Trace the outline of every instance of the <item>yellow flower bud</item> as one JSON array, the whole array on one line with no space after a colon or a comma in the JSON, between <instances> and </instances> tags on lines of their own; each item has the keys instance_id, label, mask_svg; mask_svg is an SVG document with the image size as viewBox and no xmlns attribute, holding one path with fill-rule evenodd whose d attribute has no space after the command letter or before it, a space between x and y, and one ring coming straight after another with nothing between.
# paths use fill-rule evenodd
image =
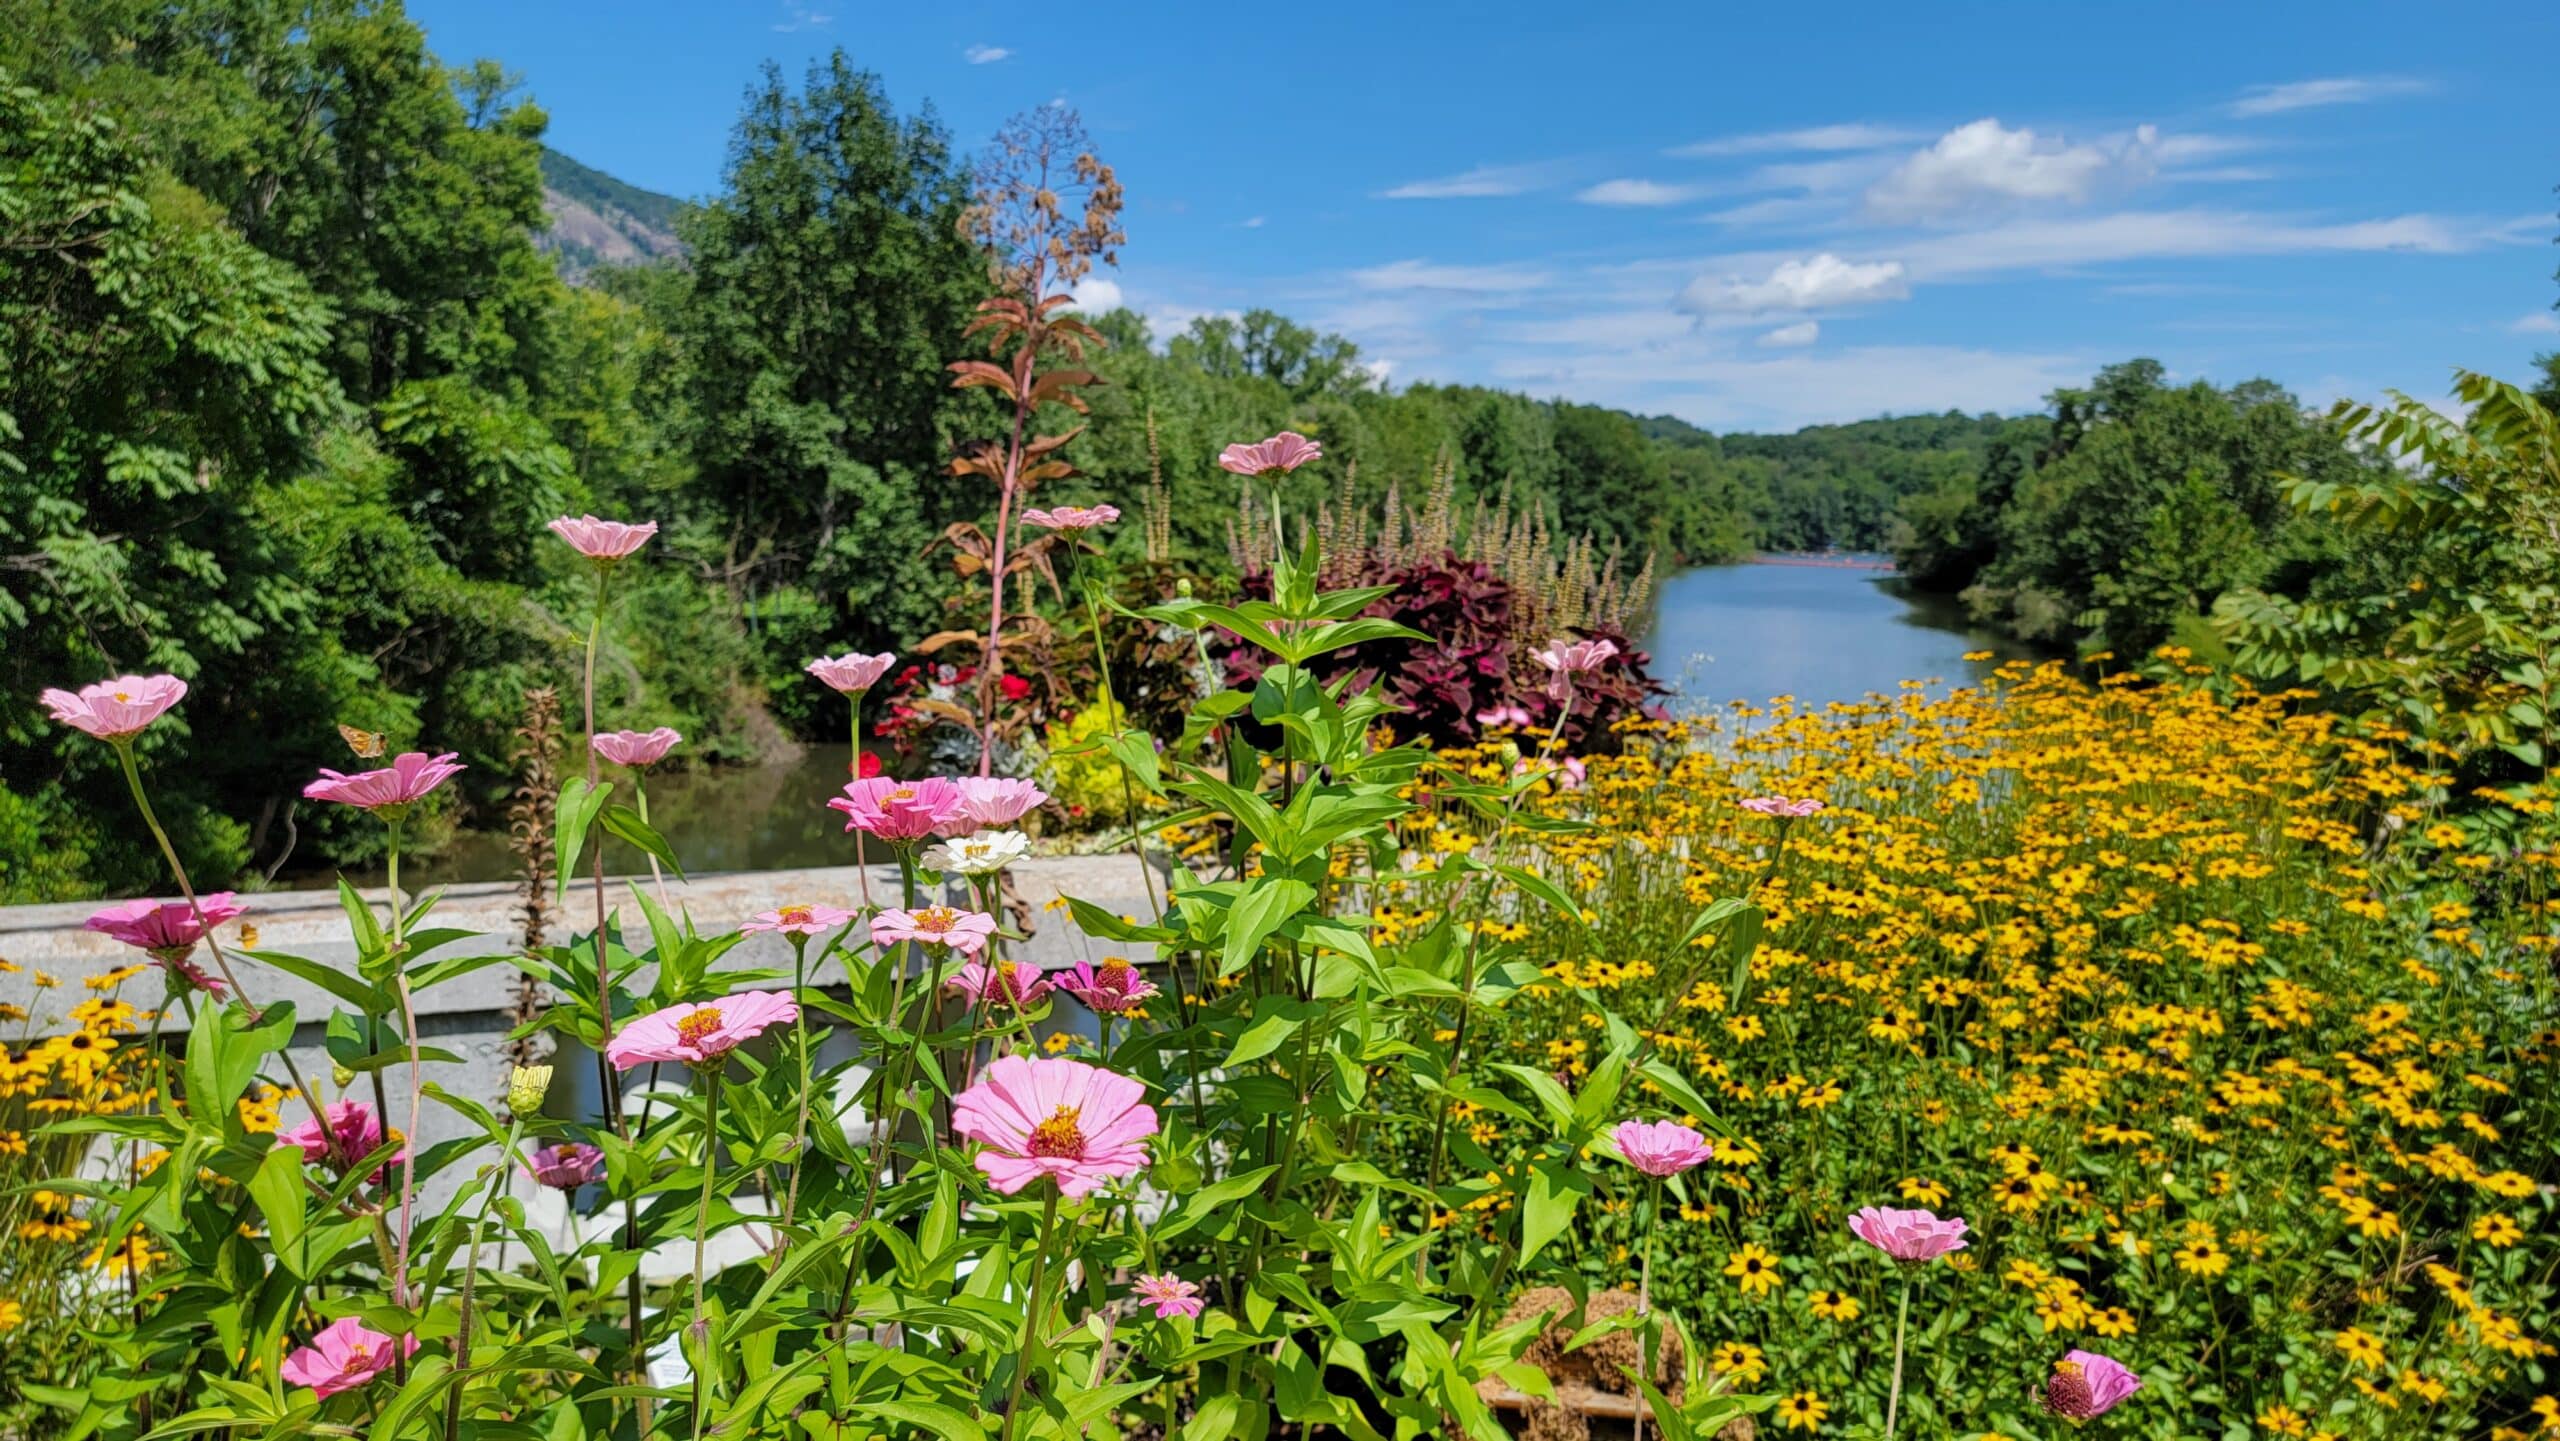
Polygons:
<instances>
[{"instance_id":1,"label":"yellow flower bud","mask_svg":"<svg viewBox=\"0 0 2560 1441\"><path fill-rule=\"evenodd\" d=\"M332 1069L332 1078L336 1086L342 1090L351 1085L356 1078L356 1072L343 1064L335 1064Z\"/></svg>"},{"instance_id":2,"label":"yellow flower bud","mask_svg":"<svg viewBox=\"0 0 2560 1441\"><path fill-rule=\"evenodd\" d=\"M519 1066L512 1069L507 1092L508 1106L518 1117L538 1113L543 1106L553 1072L553 1066Z\"/></svg>"}]
</instances>

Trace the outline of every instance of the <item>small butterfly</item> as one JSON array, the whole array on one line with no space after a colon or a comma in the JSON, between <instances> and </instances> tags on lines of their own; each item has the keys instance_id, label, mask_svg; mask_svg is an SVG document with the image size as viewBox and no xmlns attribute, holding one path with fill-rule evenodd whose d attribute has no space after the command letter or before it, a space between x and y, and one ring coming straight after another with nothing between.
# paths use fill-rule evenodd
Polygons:
<instances>
[{"instance_id":1,"label":"small butterfly","mask_svg":"<svg viewBox=\"0 0 2560 1441\"><path fill-rule=\"evenodd\" d=\"M254 924L243 922L239 928L239 938L242 948L246 950L255 950L259 944L259 930Z\"/></svg>"},{"instance_id":2,"label":"small butterfly","mask_svg":"<svg viewBox=\"0 0 2560 1441\"><path fill-rule=\"evenodd\" d=\"M339 734L355 756L360 759L378 759L384 755L387 747L387 734L380 732L369 732L341 723L337 727Z\"/></svg>"}]
</instances>

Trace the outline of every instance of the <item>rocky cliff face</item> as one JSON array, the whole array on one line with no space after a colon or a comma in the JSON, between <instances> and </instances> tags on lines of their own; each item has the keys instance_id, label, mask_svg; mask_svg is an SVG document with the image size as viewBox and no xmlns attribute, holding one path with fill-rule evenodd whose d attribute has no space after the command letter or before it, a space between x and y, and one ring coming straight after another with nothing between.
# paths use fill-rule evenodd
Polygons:
<instances>
[{"instance_id":1,"label":"rocky cliff face","mask_svg":"<svg viewBox=\"0 0 2560 1441\"><path fill-rule=\"evenodd\" d=\"M679 217L690 207L686 201L636 187L547 148L541 160L545 184L544 207L551 223L536 241L573 281L596 266L635 263L683 253L684 246L676 228Z\"/></svg>"}]
</instances>

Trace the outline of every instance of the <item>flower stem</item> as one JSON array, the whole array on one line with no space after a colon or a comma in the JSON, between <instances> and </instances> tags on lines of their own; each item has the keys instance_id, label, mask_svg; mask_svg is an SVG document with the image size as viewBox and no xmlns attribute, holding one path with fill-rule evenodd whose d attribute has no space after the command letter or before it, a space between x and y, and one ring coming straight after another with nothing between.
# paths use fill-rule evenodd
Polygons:
<instances>
[{"instance_id":1,"label":"flower stem","mask_svg":"<svg viewBox=\"0 0 2560 1441\"><path fill-rule=\"evenodd\" d=\"M1661 1179L1654 1178L1648 1188L1647 1224L1644 1229L1637 1312L1641 1339L1641 1376L1647 1384L1656 1384L1656 1367L1659 1344L1659 1327L1650 1310L1650 1274L1654 1234L1659 1228ZM1633 1441L1643 1441L1645 1420L1650 1408L1640 1398L1633 1423Z\"/></svg>"},{"instance_id":2,"label":"flower stem","mask_svg":"<svg viewBox=\"0 0 2560 1441\"><path fill-rule=\"evenodd\" d=\"M500 1190L500 1177L492 1177L473 1221L460 1300L458 1325L453 1343L453 1367L455 1375L447 1394L445 1436L460 1436L461 1409L470 1365L470 1352L476 1279L484 1225L493 1201ZM521 1118L510 1121L500 1163L501 1167L513 1167L522 1131Z\"/></svg>"},{"instance_id":3,"label":"flower stem","mask_svg":"<svg viewBox=\"0 0 2560 1441\"><path fill-rule=\"evenodd\" d=\"M702 1163L703 1174L694 1239L692 1280L694 1357L693 1364L692 1436L699 1441L705 1429L704 1369L710 1361L704 1280L705 1246L718 1150L717 1122L722 1064L716 1060L704 1073L708 1081Z\"/></svg>"},{"instance_id":4,"label":"flower stem","mask_svg":"<svg viewBox=\"0 0 2560 1441\"><path fill-rule=\"evenodd\" d=\"M1013 1441L1028 1376L1045 1348L1047 1291L1050 1272L1050 1250L1061 1195L1053 1184L1044 1205L1039 1242L1034 1256L1031 1292L1025 1315L1022 1345L1017 1349L1016 1366L1006 1407L1000 1441Z\"/></svg>"},{"instance_id":5,"label":"flower stem","mask_svg":"<svg viewBox=\"0 0 2560 1441\"><path fill-rule=\"evenodd\" d=\"M1898 1421L1898 1405L1903 1379L1906 1330L1913 1286L1913 1277L1906 1273L1898 1312L1894 1344L1894 1359L1885 1433L1885 1441L1892 1441Z\"/></svg>"},{"instance_id":6,"label":"flower stem","mask_svg":"<svg viewBox=\"0 0 2560 1441\"><path fill-rule=\"evenodd\" d=\"M798 1068L797 1111L792 1155L793 1168L777 1235L776 1264L788 1242L783 1236L792 1223L802 1176L807 1166L806 1150L810 1107L811 1069L806 1015L807 1007L806 936L794 932L791 937L795 952L795 983L793 993L797 1013L794 1021Z\"/></svg>"}]
</instances>

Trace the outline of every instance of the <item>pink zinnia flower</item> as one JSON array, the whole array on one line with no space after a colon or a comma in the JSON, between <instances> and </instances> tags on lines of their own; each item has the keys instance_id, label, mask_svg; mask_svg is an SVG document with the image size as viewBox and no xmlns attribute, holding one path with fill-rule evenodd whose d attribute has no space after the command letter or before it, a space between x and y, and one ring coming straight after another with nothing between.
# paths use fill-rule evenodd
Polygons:
<instances>
[{"instance_id":1,"label":"pink zinnia flower","mask_svg":"<svg viewBox=\"0 0 2560 1441\"><path fill-rule=\"evenodd\" d=\"M2101 1354L2075 1349L2056 1365L2038 1398L2047 1412L2075 1421L2092 1419L2103 1414L2142 1388L2142 1382L2129 1368Z\"/></svg>"},{"instance_id":2,"label":"pink zinnia flower","mask_svg":"<svg viewBox=\"0 0 2560 1441\"><path fill-rule=\"evenodd\" d=\"M1568 641L1560 637L1551 640L1546 647L1533 653L1533 658L1552 673L1547 689L1551 697L1562 699L1567 693L1574 676L1596 672L1607 661L1619 653L1615 643L1606 639Z\"/></svg>"},{"instance_id":3,"label":"pink zinnia flower","mask_svg":"<svg viewBox=\"0 0 2560 1441\"><path fill-rule=\"evenodd\" d=\"M997 927L994 918L988 914L938 905L910 910L885 909L873 918L870 931L875 945L883 949L901 942L920 943L949 948L963 955L975 955L983 949Z\"/></svg>"},{"instance_id":4,"label":"pink zinnia flower","mask_svg":"<svg viewBox=\"0 0 2560 1441\"><path fill-rule=\"evenodd\" d=\"M1881 1249L1900 1263L1919 1264L1968 1246L1965 1236L1969 1226L1963 1219L1943 1220L1928 1210L1870 1207L1860 1209L1848 1223L1855 1236Z\"/></svg>"},{"instance_id":5,"label":"pink zinnia flower","mask_svg":"<svg viewBox=\"0 0 2560 1441\"><path fill-rule=\"evenodd\" d=\"M617 1069L626 1070L643 1063L672 1062L690 1066L717 1065L728 1052L773 1025L796 1020L800 1010L792 996L785 992L747 991L706 1003L678 1003L631 1022L617 1033L607 1050L607 1058Z\"/></svg>"},{"instance_id":6,"label":"pink zinnia flower","mask_svg":"<svg viewBox=\"0 0 2560 1441\"><path fill-rule=\"evenodd\" d=\"M936 777L908 782L875 776L847 783L842 796L827 802L828 806L848 815L847 831L859 830L882 841L904 843L919 840L960 819L966 805L965 793L952 780Z\"/></svg>"},{"instance_id":7,"label":"pink zinnia flower","mask_svg":"<svg viewBox=\"0 0 2560 1441\"><path fill-rule=\"evenodd\" d=\"M820 905L789 905L758 914L742 925L742 933L778 933L813 936L836 929L852 919L855 912L835 907Z\"/></svg>"},{"instance_id":8,"label":"pink zinnia flower","mask_svg":"<svg viewBox=\"0 0 2560 1441\"><path fill-rule=\"evenodd\" d=\"M1121 512L1114 506L1104 504L1089 508L1064 506L1049 510L1033 509L1023 512L1022 521L1033 526L1073 533L1080 532L1113 522L1120 518Z\"/></svg>"},{"instance_id":9,"label":"pink zinnia flower","mask_svg":"<svg viewBox=\"0 0 2560 1441\"><path fill-rule=\"evenodd\" d=\"M1233 443L1222 451L1216 463L1232 473L1249 476L1275 476L1293 471L1304 464L1322 457L1321 445L1293 431L1284 431L1258 444Z\"/></svg>"},{"instance_id":10,"label":"pink zinnia flower","mask_svg":"<svg viewBox=\"0 0 2560 1441\"><path fill-rule=\"evenodd\" d=\"M344 1172L383 1146L388 1138L380 1120L363 1102L341 1100L325 1106L326 1130L322 1127L320 1116L313 1116L294 1129L277 1134L277 1145L299 1148L306 1162ZM389 1163L403 1160L408 1154L405 1139L371 1178L379 1183Z\"/></svg>"},{"instance_id":11,"label":"pink zinnia flower","mask_svg":"<svg viewBox=\"0 0 2560 1441\"><path fill-rule=\"evenodd\" d=\"M946 838L962 838L985 828L1008 826L1046 802L1050 796L1031 781L1006 778L965 777L954 782L963 796L959 816L937 828L937 833Z\"/></svg>"},{"instance_id":12,"label":"pink zinnia flower","mask_svg":"<svg viewBox=\"0 0 2560 1441\"><path fill-rule=\"evenodd\" d=\"M1740 808L1765 816L1791 819L1802 818L1821 812L1828 807L1823 800L1812 798L1789 799L1781 794L1746 798L1738 802Z\"/></svg>"},{"instance_id":13,"label":"pink zinnia flower","mask_svg":"<svg viewBox=\"0 0 2560 1441\"><path fill-rule=\"evenodd\" d=\"M1668 1120L1649 1124L1631 1119L1616 1126L1611 1134L1624 1158L1642 1174L1659 1179L1680 1174L1712 1158L1713 1148L1697 1130Z\"/></svg>"},{"instance_id":14,"label":"pink zinnia flower","mask_svg":"<svg viewBox=\"0 0 2560 1441\"><path fill-rule=\"evenodd\" d=\"M417 751L398 755L389 768L349 775L323 768L320 779L305 786L304 798L342 803L370 811L404 807L425 797L467 767L454 763L454 752L431 757Z\"/></svg>"},{"instance_id":15,"label":"pink zinnia flower","mask_svg":"<svg viewBox=\"0 0 2560 1441\"><path fill-rule=\"evenodd\" d=\"M1501 703L1476 714L1475 719L1480 726L1497 727L1507 725L1515 727L1527 727L1531 722L1531 717L1524 707L1509 703Z\"/></svg>"},{"instance_id":16,"label":"pink zinnia flower","mask_svg":"<svg viewBox=\"0 0 2560 1441\"><path fill-rule=\"evenodd\" d=\"M128 675L94 683L74 692L49 688L39 697L56 720L101 740L119 741L144 729L188 694L186 683L169 674L146 676Z\"/></svg>"},{"instance_id":17,"label":"pink zinnia flower","mask_svg":"<svg viewBox=\"0 0 2560 1441\"><path fill-rule=\"evenodd\" d=\"M999 960L991 962L970 961L944 984L944 992L968 997L973 1003L995 1006L1026 1007L1045 997L1052 988L1052 983L1044 978L1041 968L1034 964Z\"/></svg>"},{"instance_id":18,"label":"pink zinnia flower","mask_svg":"<svg viewBox=\"0 0 2560 1441\"><path fill-rule=\"evenodd\" d=\"M1143 1102L1140 1083L1115 1073L1069 1059L1033 1059L1009 1055L993 1061L980 1081L957 1096L951 1113L955 1132L983 1145L974 1162L999 1192L1010 1195L1043 1176L1054 1179L1063 1195L1079 1199L1107 1180L1139 1173L1148 1163L1144 1140L1160 1129L1154 1110Z\"/></svg>"},{"instance_id":19,"label":"pink zinnia flower","mask_svg":"<svg viewBox=\"0 0 2560 1441\"><path fill-rule=\"evenodd\" d=\"M604 759L629 768L644 768L655 764L684 739L675 729L662 726L647 732L621 731L598 733L592 737L592 748Z\"/></svg>"},{"instance_id":20,"label":"pink zinnia flower","mask_svg":"<svg viewBox=\"0 0 2560 1441\"><path fill-rule=\"evenodd\" d=\"M581 554L600 564L616 563L634 553L658 532L655 522L633 524L599 519L589 514L577 518L561 517L548 522L548 527Z\"/></svg>"},{"instance_id":21,"label":"pink zinnia flower","mask_svg":"<svg viewBox=\"0 0 2560 1441\"><path fill-rule=\"evenodd\" d=\"M1108 957L1097 967L1089 963L1080 963L1063 974L1056 985L1096 1012L1115 1015L1126 1014L1140 1010L1148 999L1160 994L1160 989L1124 957Z\"/></svg>"},{"instance_id":22,"label":"pink zinnia flower","mask_svg":"<svg viewBox=\"0 0 2560 1441\"><path fill-rule=\"evenodd\" d=\"M814 659L803 668L839 693L861 694L876 684L895 662L896 653L886 652L873 655L851 652L839 657Z\"/></svg>"},{"instance_id":23,"label":"pink zinnia flower","mask_svg":"<svg viewBox=\"0 0 2560 1441\"><path fill-rule=\"evenodd\" d=\"M101 910L85 921L85 928L144 951L159 961L184 957L193 951L208 929L229 923L247 911L231 891L204 894L192 908L185 900L161 901L139 899Z\"/></svg>"},{"instance_id":24,"label":"pink zinnia flower","mask_svg":"<svg viewBox=\"0 0 2560 1441\"><path fill-rule=\"evenodd\" d=\"M311 1387L322 1399L367 1384L392 1367L395 1356L413 1356L420 1346L414 1335L395 1338L369 1329L354 1317L344 1317L317 1333L309 1344L295 1350L282 1364L279 1375L289 1384Z\"/></svg>"},{"instance_id":25,"label":"pink zinnia flower","mask_svg":"<svg viewBox=\"0 0 2560 1441\"><path fill-rule=\"evenodd\" d=\"M537 1149L530 1156L529 1174L540 1184L564 1191L573 1191L602 1177L606 1169L604 1153L598 1147L582 1142L565 1142Z\"/></svg>"},{"instance_id":26,"label":"pink zinnia flower","mask_svg":"<svg viewBox=\"0 0 2560 1441\"><path fill-rule=\"evenodd\" d=\"M1178 1317L1198 1317L1204 1309L1200 1286L1171 1274L1138 1276L1131 1291L1142 1304L1153 1307L1158 1319L1172 1319Z\"/></svg>"}]
</instances>

